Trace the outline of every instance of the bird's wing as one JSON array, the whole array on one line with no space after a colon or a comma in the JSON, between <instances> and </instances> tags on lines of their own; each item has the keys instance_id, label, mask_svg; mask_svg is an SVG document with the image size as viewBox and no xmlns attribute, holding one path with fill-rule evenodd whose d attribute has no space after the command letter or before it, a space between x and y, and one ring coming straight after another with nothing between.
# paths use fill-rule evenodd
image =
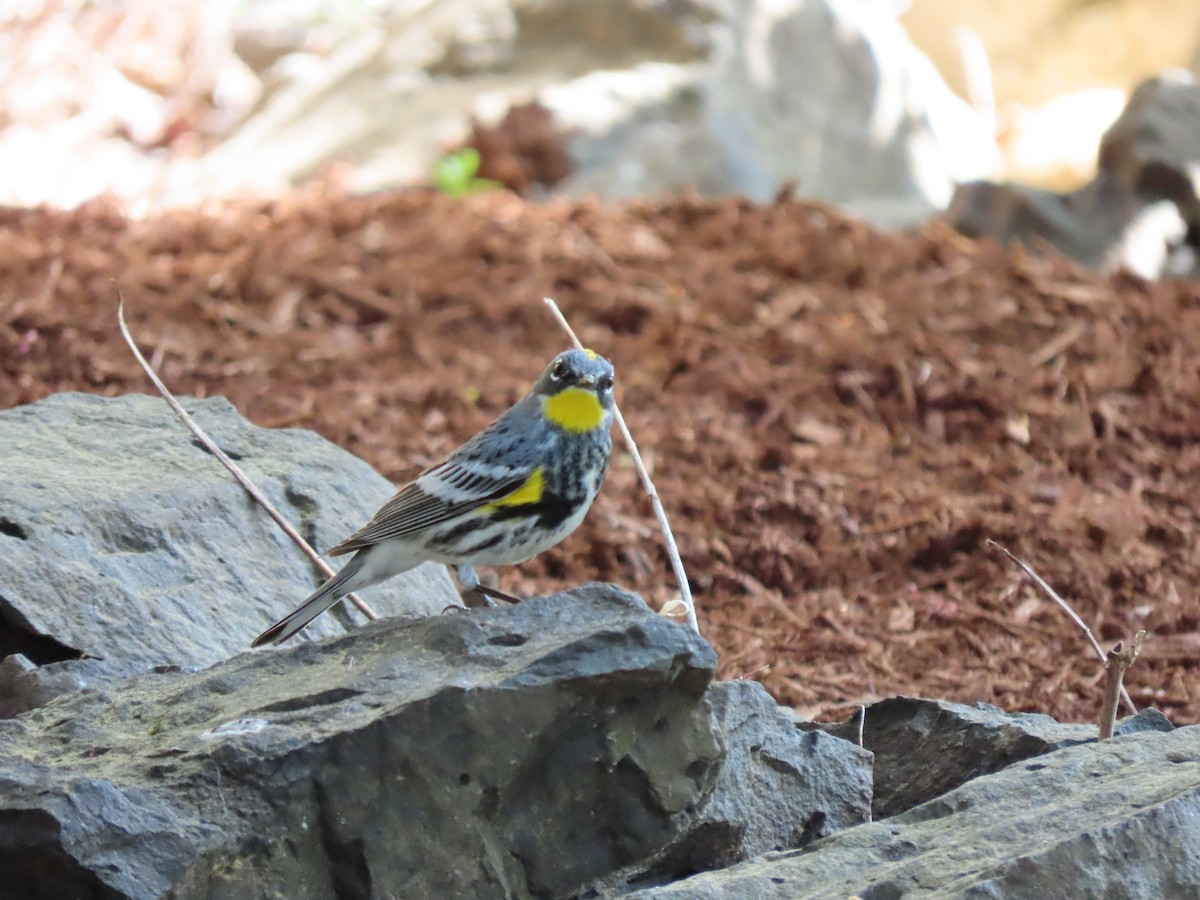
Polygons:
<instances>
[{"instance_id":1,"label":"bird's wing","mask_svg":"<svg viewBox=\"0 0 1200 900\"><path fill-rule=\"evenodd\" d=\"M444 459L401 488L365 526L330 550L326 555L339 555L362 549L388 539L412 534L462 515L504 497L521 488L551 450L556 437L550 432L540 434L529 424L537 411L537 398L527 395L498 419Z\"/></svg>"},{"instance_id":2,"label":"bird's wing","mask_svg":"<svg viewBox=\"0 0 1200 900\"><path fill-rule=\"evenodd\" d=\"M328 551L326 555L335 556L362 549L389 539L414 533L457 517L506 496L524 485L533 470L531 465L478 467L448 459L429 469L404 487L385 504L365 526Z\"/></svg>"}]
</instances>

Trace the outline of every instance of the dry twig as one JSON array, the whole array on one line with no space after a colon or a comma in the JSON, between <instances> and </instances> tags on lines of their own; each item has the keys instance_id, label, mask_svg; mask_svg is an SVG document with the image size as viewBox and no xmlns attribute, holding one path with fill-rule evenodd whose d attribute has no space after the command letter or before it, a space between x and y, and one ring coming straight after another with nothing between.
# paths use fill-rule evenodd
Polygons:
<instances>
[{"instance_id":1,"label":"dry twig","mask_svg":"<svg viewBox=\"0 0 1200 900\"><path fill-rule=\"evenodd\" d=\"M1146 635L1143 629L1136 633L1127 649L1120 641L1110 650L1104 662L1107 671L1105 691L1099 724L1099 739L1104 740L1112 737L1115 725L1119 694L1123 689L1122 683L1125 672L1137 658Z\"/></svg>"},{"instance_id":2,"label":"dry twig","mask_svg":"<svg viewBox=\"0 0 1200 900\"><path fill-rule=\"evenodd\" d=\"M681 601L685 608L689 624L696 633L700 634L695 606L680 555L664 509L644 464L637 446L619 409L614 402L614 417L628 448L643 486L649 497L652 506L661 528L669 557L680 589ZM546 296L544 301L577 348L584 349L583 345L554 300ZM667 611L670 603L663 607L663 612Z\"/></svg>"},{"instance_id":3,"label":"dry twig","mask_svg":"<svg viewBox=\"0 0 1200 900\"><path fill-rule=\"evenodd\" d=\"M143 355L131 334L124 317L123 308L123 297L118 287L118 321L121 332L133 354L153 384L180 419L213 456L217 458L255 501L259 503L284 532L317 566L329 578L335 572L295 529L262 492L207 434L172 394ZM366 603L354 594L350 594L345 597L370 619L374 620L379 618L378 614Z\"/></svg>"},{"instance_id":4,"label":"dry twig","mask_svg":"<svg viewBox=\"0 0 1200 900\"><path fill-rule=\"evenodd\" d=\"M996 547L1004 553L1027 574L1044 593L1061 607L1085 634L1102 663L1106 660L1106 656L1090 629L1064 599L1057 594L1037 573L1032 567L1020 559L994 540L988 539L986 544ZM1118 685L1120 696L1131 713L1136 715L1137 709L1130 696L1123 686Z\"/></svg>"}]
</instances>

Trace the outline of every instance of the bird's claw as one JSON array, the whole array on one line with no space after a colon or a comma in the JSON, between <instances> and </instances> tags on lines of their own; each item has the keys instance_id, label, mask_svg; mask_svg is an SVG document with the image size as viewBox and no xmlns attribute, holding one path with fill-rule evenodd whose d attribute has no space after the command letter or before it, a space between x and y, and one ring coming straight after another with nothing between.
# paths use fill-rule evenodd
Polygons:
<instances>
[{"instance_id":1,"label":"bird's claw","mask_svg":"<svg viewBox=\"0 0 1200 900\"><path fill-rule=\"evenodd\" d=\"M514 596L494 588L480 584L462 593L464 603L471 608L478 608L483 607L496 608L500 605L513 605L521 602L522 598Z\"/></svg>"}]
</instances>

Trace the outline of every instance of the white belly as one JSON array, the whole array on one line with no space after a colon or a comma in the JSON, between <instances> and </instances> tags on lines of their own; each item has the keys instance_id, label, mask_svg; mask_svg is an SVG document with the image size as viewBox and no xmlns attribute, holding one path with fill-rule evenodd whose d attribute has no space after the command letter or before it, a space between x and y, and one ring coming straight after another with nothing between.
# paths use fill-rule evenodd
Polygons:
<instances>
[{"instance_id":1,"label":"white belly","mask_svg":"<svg viewBox=\"0 0 1200 900\"><path fill-rule=\"evenodd\" d=\"M470 533L469 544L483 544L495 535L505 534L507 538L495 546L479 550L465 557L428 547L422 558L451 565L467 563L472 565L491 566L511 565L525 561L560 543L580 525L590 508L590 500L552 531L544 532L536 528L536 519L516 525L511 521L497 521Z\"/></svg>"}]
</instances>

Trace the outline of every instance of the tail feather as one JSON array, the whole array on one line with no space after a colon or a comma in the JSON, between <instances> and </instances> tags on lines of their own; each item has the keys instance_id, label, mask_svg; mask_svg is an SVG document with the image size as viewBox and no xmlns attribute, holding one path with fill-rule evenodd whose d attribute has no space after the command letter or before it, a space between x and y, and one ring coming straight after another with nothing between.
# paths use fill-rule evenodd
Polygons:
<instances>
[{"instance_id":1,"label":"tail feather","mask_svg":"<svg viewBox=\"0 0 1200 900\"><path fill-rule=\"evenodd\" d=\"M304 628L318 616L330 608L354 589L346 585L361 569L363 562L361 556L355 556L346 565L305 600L300 606L267 629L249 645L254 648L268 644L278 644L284 642Z\"/></svg>"}]
</instances>

